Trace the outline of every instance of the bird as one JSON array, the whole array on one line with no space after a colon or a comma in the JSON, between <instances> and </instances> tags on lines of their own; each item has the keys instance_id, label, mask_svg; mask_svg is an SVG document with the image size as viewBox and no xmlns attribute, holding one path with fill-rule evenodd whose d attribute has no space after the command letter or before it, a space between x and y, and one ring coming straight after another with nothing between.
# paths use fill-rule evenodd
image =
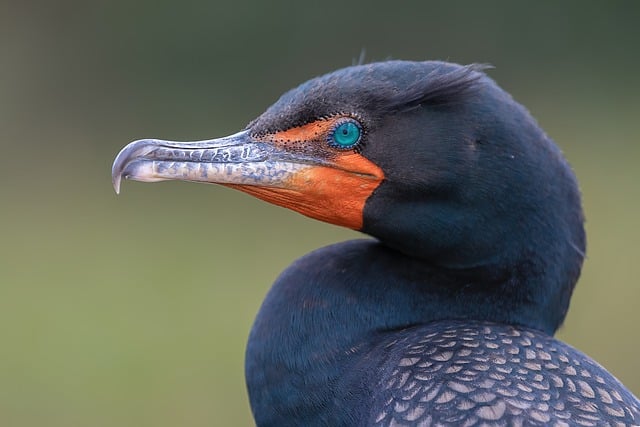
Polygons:
<instances>
[{"instance_id":1,"label":"bird","mask_svg":"<svg viewBox=\"0 0 640 427\"><path fill-rule=\"evenodd\" d=\"M350 66L316 77L285 93L244 129L227 137L190 142L143 139L127 144L113 161L112 182L118 194L122 178L144 182L179 180L221 184L327 223L358 230L368 236L319 248L295 261L276 279L261 306L250 333L245 356L245 377L253 416L258 426L561 426L640 425L640 400L608 371L582 352L552 337L564 320L585 257L586 241L580 191L575 174L558 146L548 137L529 112L488 75L488 65L461 65L447 62L390 60Z\"/></svg>"}]
</instances>

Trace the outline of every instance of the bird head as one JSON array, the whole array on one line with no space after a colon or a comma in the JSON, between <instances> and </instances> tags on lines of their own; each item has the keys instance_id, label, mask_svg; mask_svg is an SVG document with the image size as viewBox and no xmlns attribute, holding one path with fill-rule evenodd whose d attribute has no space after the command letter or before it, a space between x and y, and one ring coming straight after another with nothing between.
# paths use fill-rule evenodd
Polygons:
<instances>
[{"instance_id":1,"label":"bird head","mask_svg":"<svg viewBox=\"0 0 640 427\"><path fill-rule=\"evenodd\" d=\"M554 277L554 290L547 298L562 306L559 323L564 316L572 290L581 268L585 245L581 204L575 177L561 153L526 110L484 74L483 67L436 62L388 61L344 68L309 81L288 92L240 132L223 138L193 142L178 142L150 139L135 141L123 148L113 164L113 184L118 193L122 177L140 181L184 180L222 184L326 222L365 232L393 249L442 269L488 276L486 280L520 280L518 276Z\"/></svg>"}]
</instances>

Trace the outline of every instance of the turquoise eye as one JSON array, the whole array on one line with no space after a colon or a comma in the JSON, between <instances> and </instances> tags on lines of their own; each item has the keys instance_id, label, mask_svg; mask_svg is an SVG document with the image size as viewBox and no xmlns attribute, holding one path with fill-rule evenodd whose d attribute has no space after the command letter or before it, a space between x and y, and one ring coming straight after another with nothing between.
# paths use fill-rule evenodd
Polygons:
<instances>
[{"instance_id":1,"label":"turquoise eye","mask_svg":"<svg viewBox=\"0 0 640 427\"><path fill-rule=\"evenodd\" d=\"M360 141L362 133L362 128L354 119L348 119L337 123L329 137L329 144L334 147L340 149L350 149L356 146Z\"/></svg>"}]
</instances>

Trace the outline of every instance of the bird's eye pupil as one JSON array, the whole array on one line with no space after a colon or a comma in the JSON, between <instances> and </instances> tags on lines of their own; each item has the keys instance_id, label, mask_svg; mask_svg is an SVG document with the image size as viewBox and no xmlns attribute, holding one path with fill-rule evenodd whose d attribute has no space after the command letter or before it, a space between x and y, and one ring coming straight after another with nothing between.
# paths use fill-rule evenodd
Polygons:
<instances>
[{"instance_id":1,"label":"bird's eye pupil","mask_svg":"<svg viewBox=\"0 0 640 427\"><path fill-rule=\"evenodd\" d=\"M349 149L355 147L360 141L362 132L362 128L355 120L349 119L341 122L335 127L330 138L330 145L340 149Z\"/></svg>"}]
</instances>

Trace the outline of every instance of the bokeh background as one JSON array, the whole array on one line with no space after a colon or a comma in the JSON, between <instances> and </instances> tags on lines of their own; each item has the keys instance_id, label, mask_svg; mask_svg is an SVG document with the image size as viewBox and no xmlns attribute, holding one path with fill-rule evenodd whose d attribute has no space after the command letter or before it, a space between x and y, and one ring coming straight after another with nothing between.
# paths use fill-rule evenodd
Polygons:
<instances>
[{"instance_id":1,"label":"bokeh background","mask_svg":"<svg viewBox=\"0 0 640 427\"><path fill-rule=\"evenodd\" d=\"M110 180L111 161L123 145L137 138L200 139L234 133L269 106L284 91L309 78L352 63L365 50L367 59L446 59L460 63L483 62L496 66L488 73L529 108L565 152L581 181L589 236L588 257L565 324L558 336L597 359L639 394L640 260L640 103L640 2L589 2L476 2L470 1L344 2L185 1L177 2L140 0L27 2L1 0L0 13L0 426L250 426L252 422L243 380L243 348L254 315L275 276L295 258L319 246L358 236L353 232L317 222L221 187L181 183L124 183L122 196L115 197Z\"/></svg>"}]
</instances>

